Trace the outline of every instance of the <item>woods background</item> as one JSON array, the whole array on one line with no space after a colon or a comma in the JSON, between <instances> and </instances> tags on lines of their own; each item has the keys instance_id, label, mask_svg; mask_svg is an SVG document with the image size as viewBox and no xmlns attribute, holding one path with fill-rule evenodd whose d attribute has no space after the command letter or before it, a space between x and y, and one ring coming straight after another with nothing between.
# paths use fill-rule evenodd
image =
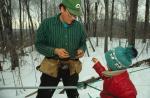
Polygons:
<instances>
[{"instance_id":1,"label":"woods background","mask_svg":"<svg viewBox=\"0 0 150 98\"><path fill-rule=\"evenodd\" d=\"M83 16L79 17L78 18L79 21L83 23L88 36L87 40L90 41L90 37L95 37L97 38L96 45L98 46L99 44L98 37L105 37L104 50L105 53L108 49L108 40L112 41L113 38L117 38L119 39L123 38L127 39L127 44L130 44L135 46L135 39L138 38L142 39L143 44L144 43L149 42L150 37L149 14L149 7L150 3L149 0L81 0L82 2L82 8ZM19 61L21 57L22 56L27 54L24 50L25 47L32 46L32 52L34 49L34 40L37 28L43 19L50 17L59 13L59 9L58 6L61 2L61 0L0 0L0 57L1 55L0 62L0 69L2 72L3 68L2 62L5 62L5 59L9 57L11 61L11 70L15 70L15 67L19 67Z\"/></svg>"}]
</instances>

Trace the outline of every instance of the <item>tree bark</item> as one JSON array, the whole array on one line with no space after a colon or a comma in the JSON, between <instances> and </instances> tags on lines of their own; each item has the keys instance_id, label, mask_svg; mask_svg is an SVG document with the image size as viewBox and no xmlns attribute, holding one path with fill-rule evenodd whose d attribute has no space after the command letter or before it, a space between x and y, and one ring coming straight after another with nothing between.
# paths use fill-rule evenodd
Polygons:
<instances>
[{"instance_id":1,"label":"tree bark","mask_svg":"<svg viewBox=\"0 0 150 98\"><path fill-rule=\"evenodd\" d=\"M145 9L145 20L143 34L143 43L146 43L146 36L148 31L149 21L149 4L150 6L149 0L146 0Z\"/></svg>"},{"instance_id":2,"label":"tree bark","mask_svg":"<svg viewBox=\"0 0 150 98\"><path fill-rule=\"evenodd\" d=\"M41 23L43 19L43 0L39 0L41 1Z\"/></svg>"},{"instance_id":3,"label":"tree bark","mask_svg":"<svg viewBox=\"0 0 150 98\"><path fill-rule=\"evenodd\" d=\"M1 65L1 60L0 62L0 71L3 71L3 69Z\"/></svg>"},{"instance_id":4,"label":"tree bark","mask_svg":"<svg viewBox=\"0 0 150 98\"><path fill-rule=\"evenodd\" d=\"M26 0L25 3L28 16L29 20L30 20L29 24L31 24L31 28L32 32L31 35L31 43L32 45L34 41L35 33L33 23L32 18L30 14L29 6L29 2L30 1Z\"/></svg>"},{"instance_id":5,"label":"tree bark","mask_svg":"<svg viewBox=\"0 0 150 98\"><path fill-rule=\"evenodd\" d=\"M97 17L98 8L98 4L99 3L95 2L95 19L94 23L93 27L94 25L93 36L96 37L97 33L97 20L98 22Z\"/></svg>"},{"instance_id":6,"label":"tree bark","mask_svg":"<svg viewBox=\"0 0 150 98\"><path fill-rule=\"evenodd\" d=\"M47 13L48 5L47 2L48 4L47 0L45 0L45 18L47 18Z\"/></svg>"},{"instance_id":7,"label":"tree bark","mask_svg":"<svg viewBox=\"0 0 150 98\"><path fill-rule=\"evenodd\" d=\"M89 36L90 32L90 4L89 0L87 0L86 3L86 10L87 14L85 15L87 15L86 20L86 30Z\"/></svg>"},{"instance_id":8,"label":"tree bark","mask_svg":"<svg viewBox=\"0 0 150 98\"><path fill-rule=\"evenodd\" d=\"M105 8L105 16L104 25L105 39L104 48L104 52L107 52L108 50L108 22L109 16L108 12L109 4L109 0L104 0Z\"/></svg>"},{"instance_id":9,"label":"tree bark","mask_svg":"<svg viewBox=\"0 0 150 98\"><path fill-rule=\"evenodd\" d=\"M19 16L20 29L20 45L19 45L21 52L21 54L24 54L23 47L24 46L23 43L24 39L23 38L22 25L22 5L21 0L19 0L19 11L20 13L19 14L20 18Z\"/></svg>"},{"instance_id":10,"label":"tree bark","mask_svg":"<svg viewBox=\"0 0 150 98\"><path fill-rule=\"evenodd\" d=\"M111 13L111 17L110 30L110 39L112 42L113 29L113 24L114 20L113 22L114 12L114 0L112 0L112 6Z\"/></svg>"},{"instance_id":11,"label":"tree bark","mask_svg":"<svg viewBox=\"0 0 150 98\"><path fill-rule=\"evenodd\" d=\"M138 4L138 0L130 0L130 13L128 21L129 25L128 26L128 45L136 46L135 45L135 32L136 26L137 16Z\"/></svg>"},{"instance_id":12,"label":"tree bark","mask_svg":"<svg viewBox=\"0 0 150 98\"><path fill-rule=\"evenodd\" d=\"M12 11L11 6L11 0L2 0L3 6L2 8L5 8L1 10L2 12L2 16L3 28L4 26L3 31L6 35L6 37L8 41L8 46L7 46L9 53L10 51L11 62L12 70L14 70L16 66L17 68L19 65L18 55L16 51L16 44L12 29L12 18L11 9Z\"/></svg>"}]
</instances>

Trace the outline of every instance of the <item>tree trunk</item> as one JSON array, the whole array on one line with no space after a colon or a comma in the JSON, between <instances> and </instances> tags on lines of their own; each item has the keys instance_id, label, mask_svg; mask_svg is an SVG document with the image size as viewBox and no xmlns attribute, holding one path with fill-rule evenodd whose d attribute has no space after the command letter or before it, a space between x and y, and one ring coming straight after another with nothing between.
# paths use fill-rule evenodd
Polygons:
<instances>
[{"instance_id":1,"label":"tree trunk","mask_svg":"<svg viewBox=\"0 0 150 98\"><path fill-rule=\"evenodd\" d=\"M114 11L114 0L112 0L112 6L111 13L111 17L110 30L110 40L112 41L113 28L113 23Z\"/></svg>"},{"instance_id":2,"label":"tree trunk","mask_svg":"<svg viewBox=\"0 0 150 98\"><path fill-rule=\"evenodd\" d=\"M87 34L88 36L90 33L90 5L89 0L87 0L86 3L86 23L85 23Z\"/></svg>"},{"instance_id":3,"label":"tree trunk","mask_svg":"<svg viewBox=\"0 0 150 98\"><path fill-rule=\"evenodd\" d=\"M41 23L43 19L43 0L41 0Z\"/></svg>"},{"instance_id":4,"label":"tree trunk","mask_svg":"<svg viewBox=\"0 0 150 98\"><path fill-rule=\"evenodd\" d=\"M24 6L22 2L23 12L23 16L22 14L23 18L22 25L22 29L25 29L25 16L24 18L25 14L25 4Z\"/></svg>"},{"instance_id":5,"label":"tree trunk","mask_svg":"<svg viewBox=\"0 0 150 98\"><path fill-rule=\"evenodd\" d=\"M2 7L7 9L2 9L2 14L3 28L4 26L3 30L6 35L7 33L8 47L9 50L8 50L10 53L11 61L12 71L13 69L14 71L15 67L19 66L18 53L17 55L16 48L16 44L14 36L12 30L12 22L11 7L11 0L7 1L8 0L2 0L3 6Z\"/></svg>"},{"instance_id":6,"label":"tree trunk","mask_svg":"<svg viewBox=\"0 0 150 98\"><path fill-rule=\"evenodd\" d=\"M32 18L30 14L29 5L29 1L26 0L25 3L28 16L29 20L30 20L29 24L31 24L31 31L32 29L31 38L31 44L33 44L34 40L35 33L33 23Z\"/></svg>"},{"instance_id":7,"label":"tree trunk","mask_svg":"<svg viewBox=\"0 0 150 98\"><path fill-rule=\"evenodd\" d=\"M146 43L146 36L148 31L149 21L149 4L150 6L149 0L146 0L145 8L146 6L145 11L145 20L143 34L143 43Z\"/></svg>"},{"instance_id":8,"label":"tree trunk","mask_svg":"<svg viewBox=\"0 0 150 98\"><path fill-rule=\"evenodd\" d=\"M130 45L134 46L135 44L135 32L136 26L137 16L138 4L138 0L130 0L130 15L128 21L129 24L128 27L129 25L128 30L128 45Z\"/></svg>"},{"instance_id":9,"label":"tree trunk","mask_svg":"<svg viewBox=\"0 0 150 98\"><path fill-rule=\"evenodd\" d=\"M1 47L0 51L3 55L7 56L6 55L5 49L6 50L5 48L7 44L6 41L7 41L6 38L6 33L4 33L4 25L3 20L4 22L3 18L4 14L3 16L4 10L5 9L0 9L0 32L1 42L0 43ZM1 3L0 1L0 6L3 8L5 4L5 2L3 0Z\"/></svg>"},{"instance_id":10,"label":"tree trunk","mask_svg":"<svg viewBox=\"0 0 150 98\"><path fill-rule=\"evenodd\" d=\"M3 69L1 65L1 60L0 62L0 71L3 71Z\"/></svg>"},{"instance_id":11,"label":"tree trunk","mask_svg":"<svg viewBox=\"0 0 150 98\"><path fill-rule=\"evenodd\" d=\"M19 12L20 18L19 16L20 29L20 45L19 45L21 52L22 56L24 54L23 47L24 46L23 43L24 39L23 38L22 25L22 7L21 0L19 0L19 10L20 14Z\"/></svg>"},{"instance_id":12,"label":"tree trunk","mask_svg":"<svg viewBox=\"0 0 150 98\"><path fill-rule=\"evenodd\" d=\"M5 43L3 42L5 42L3 32L2 20L1 22L2 19L0 18L0 37L1 37L0 44L1 47L0 52L1 53L3 54L4 52ZM1 18L2 16L2 14L0 12L0 16Z\"/></svg>"},{"instance_id":13,"label":"tree trunk","mask_svg":"<svg viewBox=\"0 0 150 98\"><path fill-rule=\"evenodd\" d=\"M108 50L108 22L109 16L108 12L109 4L109 0L104 0L105 8L105 16L104 25L105 39L104 48L104 52L107 52Z\"/></svg>"},{"instance_id":14,"label":"tree trunk","mask_svg":"<svg viewBox=\"0 0 150 98\"><path fill-rule=\"evenodd\" d=\"M125 13L125 18L124 29L125 37L127 37L127 24L128 26L127 22L129 15L128 17L129 12L128 14L128 9L127 0L124 0L125 7L126 15Z\"/></svg>"},{"instance_id":15,"label":"tree trunk","mask_svg":"<svg viewBox=\"0 0 150 98\"><path fill-rule=\"evenodd\" d=\"M22 45L23 39L22 26L22 13L21 6L22 8L21 0L19 0L19 11L20 13L19 14L20 18L19 16L20 29L20 47Z\"/></svg>"},{"instance_id":16,"label":"tree trunk","mask_svg":"<svg viewBox=\"0 0 150 98\"><path fill-rule=\"evenodd\" d=\"M97 17L98 5L97 1L96 3L95 1L95 19L94 23L93 27L94 25L93 36L96 37L97 33L97 20L98 22Z\"/></svg>"},{"instance_id":17,"label":"tree trunk","mask_svg":"<svg viewBox=\"0 0 150 98\"><path fill-rule=\"evenodd\" d=\"M54 15L56 14L56 1L54 0L53 8L54 10L53 16Z\"/></svg>"},{"instance_id":18,"label":"tree trunk","mask_svg":"<svg viewBox=\"0 0 150 98\"><path fill-rule=\"evenodd\" d=\"M47 13L48 5L47 2L48 4L47 0L45 0L45 18L47 18Z\"/></svg>"},{"instance_id":19,"label":"tree trunk","mask_svg":"<svg viewBox=\"0 0 150 98\"><path fill-rule=\"evenodd\" d=\"M84 25L86 29L87 16L86 5L86 0L84 0Z\"/></svg>"}]
</instances>

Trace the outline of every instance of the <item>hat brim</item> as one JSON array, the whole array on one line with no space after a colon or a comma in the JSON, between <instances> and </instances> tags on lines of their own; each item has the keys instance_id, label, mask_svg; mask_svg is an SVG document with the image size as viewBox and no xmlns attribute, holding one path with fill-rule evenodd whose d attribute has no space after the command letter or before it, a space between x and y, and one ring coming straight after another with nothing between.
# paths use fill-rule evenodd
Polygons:
<instances>
[{"instance_id":1,"label":"hat brim","mask_svg":"<svg viewBox=\"0 0 150 98\"><path fill-rule=\"evenodd\" d=\"M74 10L67 8L68 11L72 14L78 16L82 16L82 12L79 10Z\"/></svg>"}]
</instances>

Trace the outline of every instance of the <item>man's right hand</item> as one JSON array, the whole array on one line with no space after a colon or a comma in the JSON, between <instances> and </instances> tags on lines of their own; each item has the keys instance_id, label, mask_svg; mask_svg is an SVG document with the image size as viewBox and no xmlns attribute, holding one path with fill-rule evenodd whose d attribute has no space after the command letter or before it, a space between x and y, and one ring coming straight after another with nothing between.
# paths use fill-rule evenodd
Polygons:
<instances>
[{"instance_id":1,"label":"man's right hand","mask_svg":"<svg viewBox=\"0 0 150 98\"><path fill-rule=\"evenodd\" d=\"M69 54L65 49L61 48L55 48L54 51L55 54L59 56L59 58L63 58L61 59L65 58L68 58L69 56Z\"/></svg>"}]
</instances>

